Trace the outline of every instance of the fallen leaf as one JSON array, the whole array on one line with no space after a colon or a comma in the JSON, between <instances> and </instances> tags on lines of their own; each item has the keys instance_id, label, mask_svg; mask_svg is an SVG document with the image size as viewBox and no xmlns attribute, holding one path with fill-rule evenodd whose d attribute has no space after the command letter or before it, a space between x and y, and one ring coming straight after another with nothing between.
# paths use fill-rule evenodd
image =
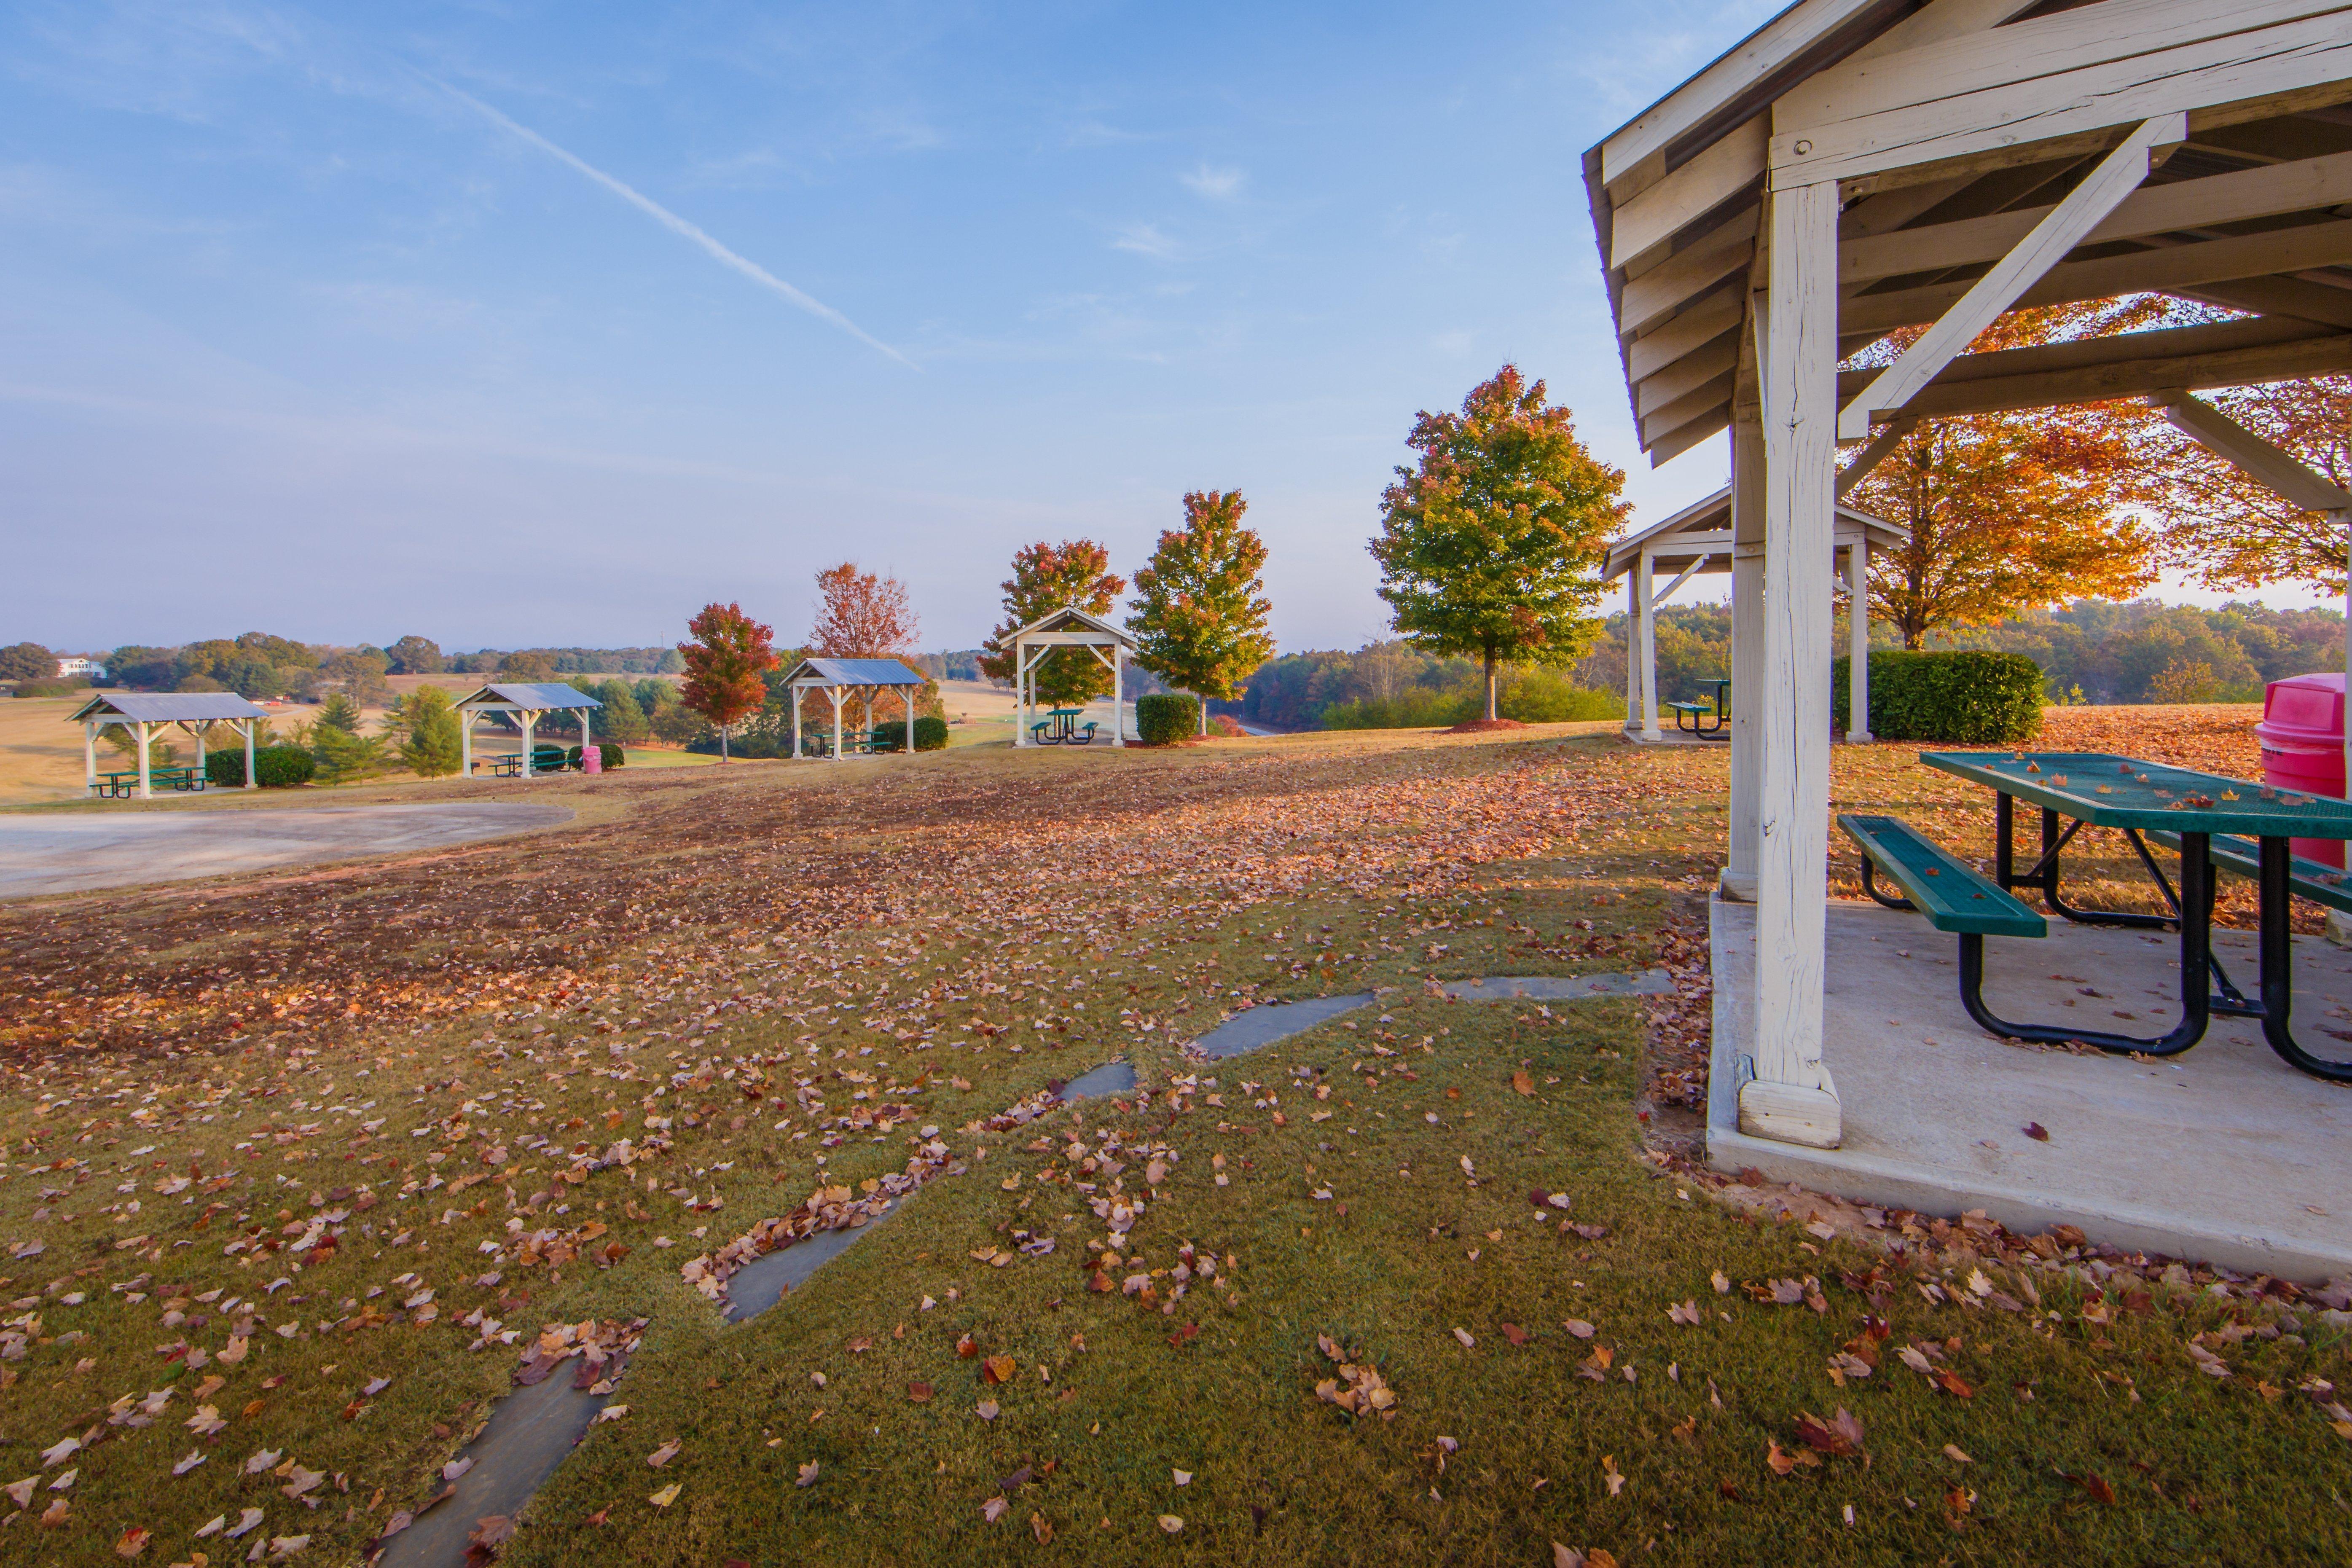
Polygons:
<instances>
[{"instance_id":1,"label":"fallen leaf","mask_svg":"<svg viewBox=\"0 0 2352 1568\"><path fill-rule=\"evenodd\" d=\"M932 1398L934 1390L929 1383L914 1382L908 1384L908 1397L910 1402L919 1403L927 1403Z\"/></svg>"},{"instance_id":2,"label":"fallen leaf","mask_svg":"<svg viewBox=\"0 0 2352 1568\"><path fill-rule=\"evenodd\" d=\"M1171 1535L1181 1532L1183 1528L1184 1522L1181 1517L1168 1514L1162 1514L1158 1517L1158 1524L1162 1531Z\"/></svg>"},{"instance_id":3,"label":"fallen leaf","mask_svg":"<svg viewBox=\"0 0 2352 1568\"><path fill-rule=\"evenodd\" d=\"M982 1377L984 1382L991 1384L1003 1384L1011 1382L1017 1373L1017 1363L1013 1356L1006 1354L989 1358L982 1362Z\"/></svg>"},{"instance_id":4,"label":"fallen leaf","mask_svg":"<svg viewBox=\"0 0 2352 1568\"><path fill-rule=\"evenodd\" d=\"M1528 1331L1512 1323L1505 1322L1500 1326L1507 1341L1515 1346L1523 1345L1531 1338Z\"/></svg>"},{"instance_id":5,"label":"fallen leaf","mask_svg":"<svg viewBox=\"0 0 2352 1568\"><path fill-rule=\"evenodd\" d=\"M984 1420L992 1421L1000 1413L1000 1407L993 1400L982 1400L976 1407L977 1414Z\"/></svg>"},{"instance_id":6,"label":"fallen leaf","mask_svg":"<svg viewBox=\"0 0 2352 1568\"><path fill-rule=\"evenodd\" d=\"M1179 1487L1188 1486L1192 1478L1193 1472L1178 1469L1171 1469L1174 1484Z\"/></svg>"},{"instance_id":7,"label":"fallen leaf","mask_svg":"<svg viewBox=\"0 0 2352 1568\"><path fill-rule=\"evenodd\" d=\"M1453 1329L1454 1335L1465 1348L1475 1348L1476 1342L1474 1336L1463 1328L1457 1326Z\"/></svg>"},{"instance_id":8,"label":"fallen leaf","mask_svg":"<svg viewBox=\"0 0 2352 1568\"><path fill-rule=\"evenodd\" d=\"M1731 1280L1718 1269L1711 1272L1711 1282L1716 1292L1719 1295L1728 1294L1731 1289Z\"/></svg>"},{"instance_id":9,"label":"fallen leaf","mask_svg":"<svg viewBox=\"0 0 2352 1568\"><path fill-rule=\"evenodd\" d=\"M2109 1507L2116 1506L2118 1499L2111 1485L2104 1478L2095 1473L2074 1475L2059 1470L2061 1478L2080 1486L2098 1501Z\"/></svg>"},{"instance_id":10,"label":"fallen leaf","mask_svg":"<svg viewBox=\"0 0 2352 1568\"><path fill-rule=\"evenodd\" d=\"M1588 1340L1591 1339L1597 1331L1594 1325L1582 1320L1572 1319L1564 1321L1562 1327L1572 1335L1580 1339Z\"/></svg>"},{"instance_id":11,"label":"fallen leaf","mask_svg":"<svg viewBox=\"0 0 2352 1568\"><path fill-rule=\"evenodd\" d=\"M1809 1447L1822 1453L1842 1457L1858 1454L1863 1447L1864 1431L1861 1422L1841 1406L1833 1418L1825 1421L1808 1413L1801 1415L1796 1430L1797 1436Z\"/></svg>"},{"instance_id":12,"label":"fallen leaf","mask_svg":"<svg viewBox=\"0 0 2352 1568\"><path fill-rule=\"evenodd\" d=\"M479 1518L467 1538L469 1562L474 1561L478 1552L482 1562L495 1557L498 1552L514 1534L515 1527L510 1515L489 1515Z\"/></svg>"},{"instance_id":13,"label":"fallen leaf","mask_svg":"<svg viewBox=\"0 0 2352 1568\"><path fill-rule=\"evenodd\" d=\"M1009 1508L1009 1501L1001 1497L988 1499L982 1505L983 1518L992 1524L1001 1519Z\"/></svg>"},{"instance_id":14,"label":"fallen leaf","mask_svg":"<svg viewBox=\"0 0 2352 1568\"><path fill-rule=\"evenodd\" d=\"M1972 1458L1955 1445L1948 1443L1943 1446L1942 1452L1948 1458L1960 1464L1973 1463Z\"/></svg>"},{"instance_id":15,"label":"fallen leaf","mask_svg":"<svg viewBox=\"0 0 2352 1568\"><path fill-rule=\"evenodd\" d=\"M682 1489L682 1483L674 1482L667 1487L648 1496L648 1500L654 1507L666 1509L675 1501Z\"/></svg>"},{"instance_id":16,"label":"fallen leaf","mask_svg":"<svg viewBox=\"0 0 2352 1568\"><path fill-rule=\"evenodd\" d=\"M1618 1496L1626 1483L1626 1478L1620 1472L1612 1456L1604 1456L1602 1463L1603 1475L1608 1492L1611 1497Z\"/></svg>"},{"instance_id":17,"label":"fallen leaf","mask_svg":"<svg viewBox=\"0 0 2352 1568\"><path fill-rule=\"evenodd\" d=\"M2046 1142L2050 1138L2049 1131L2037 1122L2027 1122L2021 1130L2025 1136L2035 1141Z\"/></svg>"},{"instance_id":18,"label":"fallen leaf","mask_svg":"<svg viewBox=\"0 0 2352 1568\"><path fill-rule=\"evenodd\" d=\"M1696 1327L1703 1321L1702 1315L1696 1307L1694 1298L1670 1306L1669 1312L1670 1321Z\"/></svg>"},{"instance_id":19,"label":"fallen leaf","mask_svg":"<svg viewBox=\"0 0 2352 1568\"><path fill-rule=\"evenodd\" d=\"M1785 1477L1800 1467L1815 1467L1821 1464L1820 1456L1808 1447L1801 1447L1792 1454L1781 1449L1775 1439L1768 1439L1768 1464L1778 1474Z\"/></svg>"},{"instance_id":20,"label":"fallen leaf","mask_svg":"<svg viewBox=\"0 0 2352 1568\"><path fill-rule=\"evenodd\" d=\"M1515 1091L1523 1096L1532 1097L1535 1092L1535 1085L1529 1073L1525 1069L1517 1069L1512 1075L1511 1083Z\"/></svg>"},{"instance_id":21,"label":"fallen leaf","mask_svg":"<svg viewBox=\"0 0 2352 1568\"><path fill-rule=\"evenodd\" d=\"M796 1487L805 1488L814 1484L818 1479L821 1466L818 1461L812 1460L798 1466Z\"/></svg>"},{"instance_id":22,"label":"fallen leaf","mask_svg":"<svg viewBox=\"0 0 2352 1568\"><path fill-rule=\"evenodd\" d=\"M115 1551L118 1556L128 1559L139 1556L146 1550L151 1539L151 1531L142 1527L131 1527L124 1531L115 1543Z\"/></svg>"},{"instance_id":23,"label":"fallen leaf","mask_svg":"<svg viewBox=\"0 0 2352 1568\"><path fill-rule=\"evenodd\" d=\"M674 1437L666 1442L646 1457L646 1462L650 1468L662 1468L680 1451L682 1445L680 1440Z\"/></svg>"}]
</instances>

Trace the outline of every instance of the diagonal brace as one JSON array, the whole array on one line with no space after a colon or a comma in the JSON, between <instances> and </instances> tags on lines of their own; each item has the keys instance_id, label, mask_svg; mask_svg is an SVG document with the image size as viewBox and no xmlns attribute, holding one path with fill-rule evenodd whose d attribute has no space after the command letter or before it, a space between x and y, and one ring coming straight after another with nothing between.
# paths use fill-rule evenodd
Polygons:
<instances>
[{"instance_id":1,"label":"diagonal brace","mask_svg":"<svg viewBox=\"0 0 2352 1568\"><path fill-rule=\"evenodd\" d=\"M1867 438L1874 420L1899 410L2067 254L2147 177L2156 148L2174 146L2187 140L2186 114L2178 111L2143 121L2022 239L1839 414L1838 440L1853 443Z\"/></svg>"},{"instance_id":2,"label":"diagonal brace","mask_svg":"<svg viewBox=\"0 0 2352 1568\"><path fill-rule=\"evenodd\" d=\"M2173 426L2300 509L2323 513L2342 513L2352 510L2352 494L2254 432L2244 427L2220 410L2182 390L2153 394L2148 401L2162 408Z\"/></svg>"}]
</instances>

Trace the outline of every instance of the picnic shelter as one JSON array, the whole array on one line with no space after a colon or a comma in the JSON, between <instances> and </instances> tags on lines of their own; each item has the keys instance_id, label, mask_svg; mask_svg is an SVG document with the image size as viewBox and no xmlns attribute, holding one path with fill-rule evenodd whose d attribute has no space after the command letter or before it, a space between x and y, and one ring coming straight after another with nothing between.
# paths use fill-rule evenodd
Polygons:
<instances>
[{"instance_id":1,"label":"picnic shelter","mask_svg":"<svg viewBox=\"0 0 2352 1568\"><path fill-rule=\"evenodd\" d=\"M1140 646L1131 634L1113 623L1072 605L1046 613L1005 638L1014 656L1016 709L1013 743L1017 748L1051 742L1042 740L1050 726L1036 715L1034 672L1040 664L1061 647L1083 647L1111 672L1113 678L1111 745L1124 746L1125 706L1122 662Z\"/></svg>"},{"instance_id":2,"label":"picnic shelter","mask_svg":"<svg viewBox=\"0 0 2352 1568\"><path fill-rule=\"evenodd\" d=\"M1656 743L1665 738L1659 728L1654 613L1695 575L1727 574L1741 581L1734 567L1730 488L1726 488L1611 545L1602 581L1627 580L1630 637L1625 732L1639 742ZM1849 600L1851 721L1845 738L1851 743L1869 742L1866 587L1870 552L1897 550L1908 542L1908 530L1841 504L1837 507L1832 542L1832 559L1844 563L1837 580ZM1736 592L1732 606L1735 649L1739 643L1738 620L1762 614L1761 603L1743 603ZM1721 694L1728 692L1727 681L1719 687L1710 736L1724 731ZM1664 588L1653 590L1654 578L1660 570L1675 574ZM1669 704L1692 717L1696 717L1696 704ZM1743 579L1751 589L1758 585L1758 574L1750 570ZM1851 612L1856 603L1865 606L1859 615ZM1745 546L1751 556L1761 547Z\"/></svg>"},{"instance_id":3,"label":"picnic shelter","mask_svg":"<svg viewBox=\"0 0 2352 1568\"><path fill-rule=\"evenodd\" d=\"M207 731L216 722L236 726L245 741L246 788L256 788L254 750L256 721L267 721L268 711L236 694L222 692L137 693L108 691L96 694L70 716L85 729L86 788L91 796L127 795L135 788L137 798L151 799L155 782L173 789L201 791L205 786ZM136 737L137 769L101 775L97 765L97 742L101 727L119 724ZM150 750L153 731L175 726L194 738L197 754L193 767L153 768Z\"/></svg>"},{"instance_id":4,"label":"picnic shelter","mask_svg":"<svg viewBox=\"0 0 2352 1568\"><path fill-rule=\"evenodd\" d=\"M834 723L830 755L836 761L845 758L843 704L853 696L863 699L870 725L882 691L897 689L904 703L906 727L902 750L914 751L914 697L928 679L897 658L842 658L808 656L793 666L783 681L793 694L793 756L800 757L803 748L801 702L805 692L823 692L831 701Z\"/></svg>"},{"instance_id":5,"label":"picnic shelter","mask_svg":"<svg viewBox=\"0 0 2352 1568\"><path fill-rule=\"evenodd\" d=\"M1850 1126L1826 1046L1865 1058L1867 1035L1827 1037L1825 1020L1866 977L1827 978L1853 947L1828 943L1830 598L1838 501L1922 419L2144 397L2179 428L2303 510L2352 524L2352 494L2225 414L2200 392L2352 372L2352 5L2340 0L1797 0L1586 153L1582 168L1639 444L1657 464L1728 433L1734 597L1764 612L1735 619L1733 665L1746 673L1730 747L1729 861L1753 869L1753 905L1717 902L1717 1027L1709 1148L1718 1163L1841 1148ZM2211 309L2189 324L1971 353L1983 331L2013 309L2164 294ZM2253 1235L2275 1238L2304 1219L2209 1215L2193 1229L2219 1253ZM1956 1194L1978 1179L1989 1139L1922 1181ZM2226 801L2211 820L2262 836L2266 868L2280 822ZM2052 1185L2021 1181L1984 1202L2025 1205ZM1872 1155L1885 1168L1917 1155L1882 1140ZM2202 861L2208 834L2184 829ZM2116 1144L2111 1171L2137 1157Z\"/></svg>"},{"instance_id":6,"label":"picnic shelter","mask_svg":"<svg viewBox=\"0 0 2352 1568\"><path fill-rule=\"evenodd\" d=\"M474 727L483 714L497 714L520 727L521 750L510 758L502 754L488 760L499 775L527 777L538 773L562 771L563 752L556 747L553 765L549 765L532 739L537 721L550 712L577 713L583 749L592 742L591 714L604 704L564 683L493 683L483 686L454 705L459 716L461 741L461 773L469 777L475 771L472 740Z\"/></svg>"}]
</instances>

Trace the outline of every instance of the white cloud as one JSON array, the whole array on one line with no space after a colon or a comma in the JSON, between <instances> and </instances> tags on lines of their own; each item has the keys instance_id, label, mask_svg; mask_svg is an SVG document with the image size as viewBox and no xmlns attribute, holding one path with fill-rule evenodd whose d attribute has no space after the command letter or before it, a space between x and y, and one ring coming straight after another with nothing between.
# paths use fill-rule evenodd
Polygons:
<instances>
[{"instance_id":1,"label":"white cloud","mask_svg":"<svg viewBox=\"0 0 2352 1568\"><path fill-rule=\"evenodd\" d=\"M1236 195L1246 177L1242 170L1215 168L1204 163L1196 169L1178 175L1181 183L1198 195L1212 200L1227 200Z\"/></svg>"},{"instance_id":2,"label":"white cloud","mask_svg":"<svg viewBox=\"0 0 2352 1568\"><path fill-rule=\"evenodd\" d=\"M1176 241L1160 232L1156 225L1143 224L1124 228L1112 239L1111 247L1159 259L1165 259L1173 256L1177 248Z\"/></svg>"}]
</instances>

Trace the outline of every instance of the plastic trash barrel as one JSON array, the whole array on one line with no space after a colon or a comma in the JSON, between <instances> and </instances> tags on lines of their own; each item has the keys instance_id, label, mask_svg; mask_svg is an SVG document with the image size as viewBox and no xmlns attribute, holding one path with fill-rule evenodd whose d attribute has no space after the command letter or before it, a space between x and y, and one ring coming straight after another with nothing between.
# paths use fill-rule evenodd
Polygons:
<instances>
[{"instance_id":1,"label":"plastic trash barrel","mask_svg":"<svg viewBox=\"0 0 2352 1568\"><path fill-rule=\"evenodd\" d=\"M582 747L582 771L588 774L601 774L601 750L593 743ZM2340 783L2341 767L2339 760L2338 774Z\"/></svg>"},{"instance_id":2,"label":"plastic trash barrel","mask_svg":"<svg viewBox=\"0 0 2352 1568\"><path fill-rule=\"evenodd\" d=\"M2340 672L2305 674L2270 683L2266 689L2263 719L2256 726L2265 784L2330 797L2344 797L2346 784L2344 743L2346 677ZM2345 865L2345 842L2338 839L2293 839L2293 853L2336 868Z\"/></svg>"}]
</instances>

